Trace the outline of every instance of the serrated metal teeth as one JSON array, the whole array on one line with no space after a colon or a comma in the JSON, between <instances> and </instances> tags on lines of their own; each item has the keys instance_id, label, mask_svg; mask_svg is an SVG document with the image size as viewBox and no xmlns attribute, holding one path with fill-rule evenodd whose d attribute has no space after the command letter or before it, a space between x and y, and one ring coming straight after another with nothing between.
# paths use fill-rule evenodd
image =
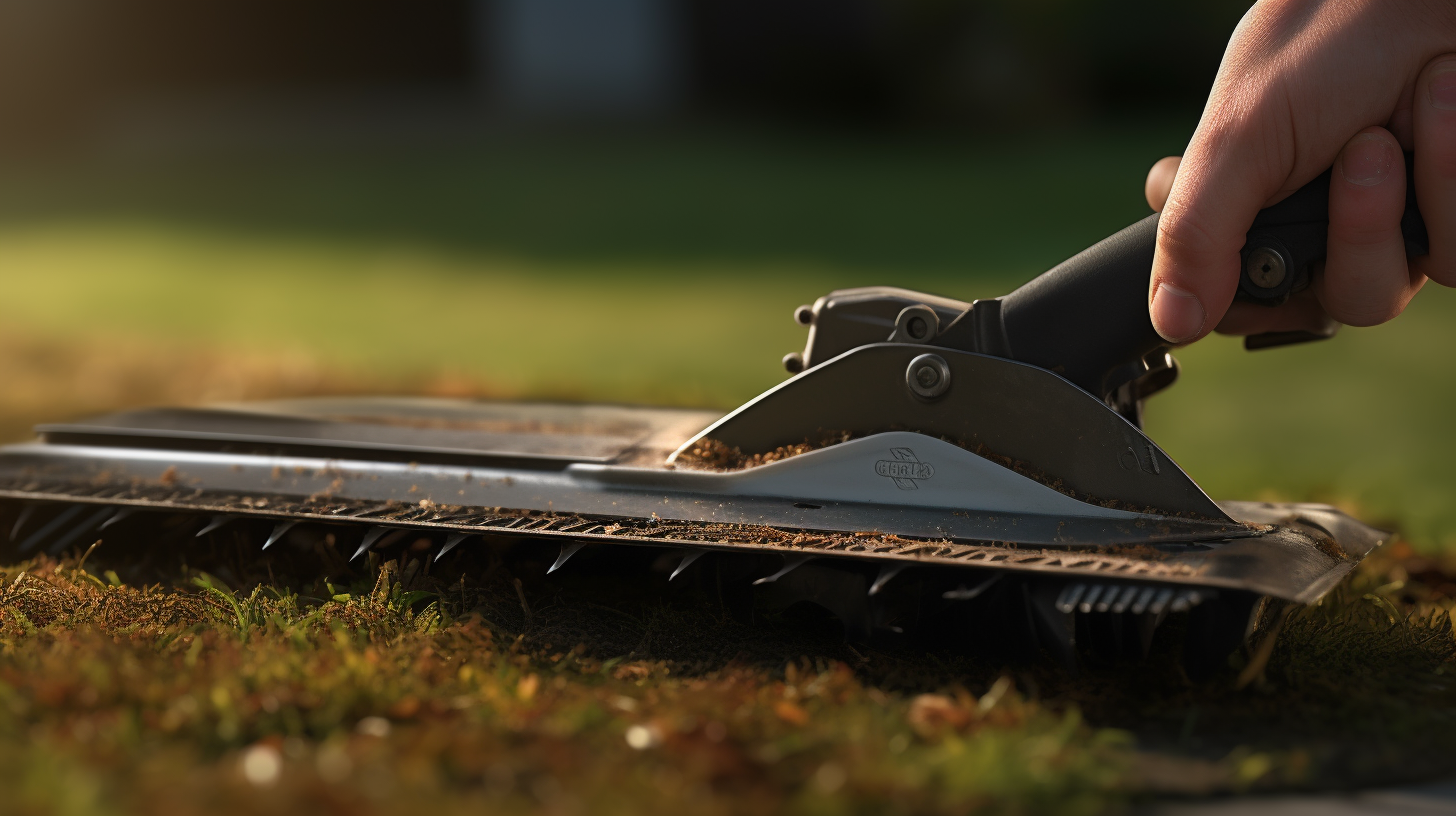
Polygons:
<instances>
[{"instance_id":1,"label":"serrated metal teeth","mask_svg":"<svg viewBox=\"0 0 1456 816\"><path fill-rule=\"evenodd\" d=\"M1111 606L1111 611L1115 614L1125 613L1139 594L1139 587L1135 586L1128 586L1123 588L1122 592Z\"/></svg>"},{"instance_id":2,"label":"serrated metal teeth","mask_svg":"<svg viewBox=\"0 0 1456 816\"><path fill-rule=\"evenodd\" d=\"M558 557L551 567L547 570L548 574L555 572L567 563L570 558L586 546L585 542L574 542L563 545Z\"/></svg>"},{"instance_id":3,"label":"serrated metal teeth","mask_svg":"<svg viewBox=\"0 0 1456 816\"><path fill-rule=\"evenodd\" d=\"M377 526L368 530L363 537L360 544L350 559L352 561L359 558L378 542L380 538L390 532L390 528Z\"/></svg>"},{"instance_id":4,"label":"serrated metal teeth","mask_svg":"<svg viewBox=\"0 0 1456 816\"><path fill-rule=\"evenodd\" d=\"M868 594L872 596L876 595L894 578L911 565L905 562L893 562L882 566L876 578L868 590Z\"/></svg>"},{"instance_id":5,"label":"serrated metal teeth","mask_svg":"<svg viewBox=\"0 0 1456 816\"><path fill-rule=\"evenodd\" d=\"M1161 615L1166 611L1175 594L1174 590L1170 588L1163 588L1157 594L1148 609L1148 612L1155 615Z\"/></svg>"},{"instance_id":6,"label":"serrated metal teeth","mask_svg":"<svg viewBox=\"0 0 1456 816\"><path fill-rule=\"evenodd\" d=\"M785 565L779 570L771 575L763 577L753 581L753 585L760 585L775 582L810 560L815 556L810 555L799 554L785 556Z\"/></svg>"},{"instance_id":7,"label":"serrated metal teeth","mask_svg":"<svg viewBox=\"0 0 1456 816\"><path fill-rule=\"evenodd\" d=\"M1143 614L1152 602L1157 593L1156 587L1144 587L1138 594L1131 608L1132 614Z\"/></svg>"},{"instance_id":8,"label":"serrated metal teeth","mask_svg":"<svg viewBox=\"0 0 1456 816\"><path fill-rule=\"evenodd\" d=\"M451 534L441 549L436 555L434 559L437 562L448 553L473 534L466 532Z\"/></svg>"},{"instance_id":9,"label":"serrated metal teeth","mask_svg":"<svg viewBox=\"0 0 1456 816\"><path fill-rule=\"evenodd\" d=\"M704 549L694 549L686 552L678 565L669 576L669 581L674 579L691 565L691 564L708 552Z\"/></svg>"},{"instance_id":10,"label":"serrated metal teeth","mask_svg":"<svg viewBox=\"0 0 1456 816\"><path fill-rule=\"evenodd\" d=\"M1202 600L1201 594L1196 590L1185 590L1177 595L1171 603L1170 608L1171 612L1184 612L1199 604Z\"/></svg>"},{"instance_id":11,"label":"serrated metal teeth","mask_svg":"<svg viewBox=\"0 0 1456 816\"><path fill-rule=\"evenodd\" d=\"M300 522L297 520L284 520L277 523L262 547L263 550L266 550L276 543L290 530Z\"/></svg>"},{"instance_id":12,"label":"serrated metal teeth","mask_svg":"<svg viewBox=\"0 0 1456 816\"><path fill-rule=\"evenodd\" d=\"M123 506L125 507L116 508L112 515L99 525L98 530L104 530L134 514L138 508Z\"/></svg>"},{"instance_id":13,"label":"serrated metal teeth","mask_svg":"<svg viewBox=\"0 0 1456 816\"><path fill-rule=\"evenodd\" d=\"M974 587L967 588L963 583L956 589L942 593L942 598L949 600L970 600L978 597L1000 579L1001 575L993 575Z\"/></svg>"},{"instance_id":14,"label":"serrated metal teeth","mask_svg":"<svg viewBox=\"0 0 1456 816\"><path fill-rule=\"evenodd\" d=\"M1080 612L1084 614L1099 613L1123 614L1129 612L1136 615L1147 614L1160 615L1166 612L1186 612L1214 595L1209 590L1133 585L1109 585L1074 583L1066 586L1059 595L1055 604L1057 611L1066 614Z\"/></svg>"},{"instance_id":15,"label":"serrated metal teeth","mask_svg":"<svg viewBox=\"0 0 1456 816\"><path fill-rule=\"evenodd\" d=\"M1068 614L1073 612L1087 590L1086 584L1074 583L1065 587L1057 599L1055 606L1058 612Z\"/></svg>"},{"instance_id":16,"label":"serrated metal teeth","mask_svg":"<svg viewBox=\"0 0 1456 816\"><path fill-rule=\"evenodd\" d=\"M224 514L212 516L209 522L195 534L195 537L200 538L218 529L236 519L238 516Z\"/></svg>"}]
</instances>

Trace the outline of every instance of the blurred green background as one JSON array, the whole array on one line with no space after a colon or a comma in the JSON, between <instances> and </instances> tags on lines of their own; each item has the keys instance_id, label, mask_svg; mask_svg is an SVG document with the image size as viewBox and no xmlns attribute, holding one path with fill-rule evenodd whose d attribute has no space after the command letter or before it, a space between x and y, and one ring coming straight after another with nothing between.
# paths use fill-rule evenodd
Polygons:
<instances>
[{"instance_id":1,"label":"blurred green background","mask_svg":"<svg viewBox=\"0 0 1456 816\"><path fill-rule=\"evenodd\" d=\"M118 376L195 376L177 357L204 352L307 360L344 378L343 389L416 388L429 376L456 382L455 393L732 407L784 378L778 358L804 344L791 310L834 288L887 283L967 299L1000 294L1148 212L1141 188L1147 167L1186 144L1223 43L1246 3L967 3L613 3L660 38L658 58L611 75L612 54L535 76L526 57L509 58L514 36L534 25L508 2L443 4L423 19L406 4L374 2L332 9L355 26L340 32L276 3L231 12L250 22L198 40L205 19L160 0L142 4L107 38L106 12L77 0L66 20L33 1L0 0L0 21L45 31L55 46L0 58L0 275L5 342L79 390L120 344L147 350ZM1419 548L1456 548L1455 437L1446 422L1456 379L1451 357L1456 297L1432 286L1399 321L1305 347L1249 354L1224 337L1182 351L1183 381L1149 406L1149 432L1216 498L1276 497L1344 502L1371 521L1399 527ZM51 413L82 412L111 403L81 397L45 402ZM55 68L89 43L80 67ZM580 3L549 0L565 18ZM164 396L189 399L185 381Z\"/></svg>"}]
</instances>

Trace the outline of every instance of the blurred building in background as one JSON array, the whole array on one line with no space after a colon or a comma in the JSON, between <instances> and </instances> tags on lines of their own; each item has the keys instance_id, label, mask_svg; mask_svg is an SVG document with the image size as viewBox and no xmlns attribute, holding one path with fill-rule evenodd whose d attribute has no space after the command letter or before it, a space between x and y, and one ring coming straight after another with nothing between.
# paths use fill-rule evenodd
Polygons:
<instances>
[{"instance_id":1,"label":"blurred building in background","mask_svg":"<svg viewBox=\"0 0 1456 816\"><path fill-rule=\"evenodd\" d=\"M342 122L362 131L406 127L471 127L513 120L822 120L873 127L981 127L1054 122L1131 110L1196 108L1203 100L1223 47L1249 0L541 0L127 0L0 0L0 145L54 148L86 144L143 131L185 130L193 126L227 130L299 121Z\"/></svg>"},{"instance_id":2,"label":"blurred building in background","mask_svg":"<svg viewBox=\"0 0 1456 816\"><path fill-rule=\"evenodd\" d=\"M486 99L506 115L561 117L655 117L671 113L685 92L683 25L671 0L492 0L475 5L477 35L469 44L478 67L477 84Z\"/></svg>"}]
</instances>

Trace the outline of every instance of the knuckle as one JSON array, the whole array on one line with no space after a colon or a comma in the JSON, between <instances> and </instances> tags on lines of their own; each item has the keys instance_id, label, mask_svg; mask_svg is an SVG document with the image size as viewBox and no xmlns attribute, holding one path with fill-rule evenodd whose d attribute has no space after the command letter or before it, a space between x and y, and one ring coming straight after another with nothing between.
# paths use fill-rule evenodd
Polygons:
<instances>
[{"instance_id":1,"label":"knuckle","mask_svg":"<svg viewBox=\"0 0 1456 816\"><path fill-rule=\"evenodd\" d=\"M1390 247L1399 248L1403 247L1403 239L1398 229L1383 225L1374 225L1368 222L1335 223L1332 219L1330 227L1330 243L1366 254L1366 251Z\"/></svg>"},{"instance_id":2,"label":"knuckle","mask_svg":"<svg viewBox=\"0 0 1456 816\"><path fill-rule=\"evenodd\" d=\"M1197 264L1213 256L1223 246L1198 208L1178 199L1169 199L1159 219L1159 248L1180 262Z\"/></svg>"},{"instance_id":3,"label":"knuckle","mask_svg":"<svg viewBox=\"0 0 1456 816\"><path fill-rule=\"evenodd\" d=\"M1433 75L1441 69L1456 63L1456 52L1450 52L1436 56L1428 61L1422 72L1421 77L1422 82L1428 82Z\"/></svg>"}]
</instances>

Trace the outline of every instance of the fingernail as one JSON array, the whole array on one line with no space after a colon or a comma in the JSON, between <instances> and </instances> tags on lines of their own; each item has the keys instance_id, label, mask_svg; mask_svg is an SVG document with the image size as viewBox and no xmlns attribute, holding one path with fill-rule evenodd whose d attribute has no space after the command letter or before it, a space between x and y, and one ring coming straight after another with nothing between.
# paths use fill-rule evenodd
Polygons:
<instances>
[{"instance_id":1,"label":"fingernail","mask_svg":"<svg viewBox=\"0 0 1456 816\"><path fill-rule=\"evenodd\" d=\"M1206 313L1196 294L1160 281L1155 291L1151 302L1150 313L1154 327L1162 337L1173 343L1181 343L1196 337L1201 331L1206 320Z\"/></svg>"},{"instance_id":2,"label":"fingernail","mask_svg":"<svg viewBox=\"0 0 1456 816\"><path fill-rule=\"evenodd\" d=\"M1349 143L1341 155L1341 173L1348 182L1361 186L1374 186L1379 184L1389 176L1393 162L1393 153L1388 142L1377 134L1359 134Z\"/></svg>"},{"instance_id":3,"label":"fingernail","mask_svg":"<svg viewBox=\"0 0 1456 816\"><path fill-rule=\"evenodd\" d=\"M1437 70L1433 75L1429 85L1429 95L1432 106L1439 109L1456 110L1456 64L1447 63Z\"/></svg>"}]
</instances>

